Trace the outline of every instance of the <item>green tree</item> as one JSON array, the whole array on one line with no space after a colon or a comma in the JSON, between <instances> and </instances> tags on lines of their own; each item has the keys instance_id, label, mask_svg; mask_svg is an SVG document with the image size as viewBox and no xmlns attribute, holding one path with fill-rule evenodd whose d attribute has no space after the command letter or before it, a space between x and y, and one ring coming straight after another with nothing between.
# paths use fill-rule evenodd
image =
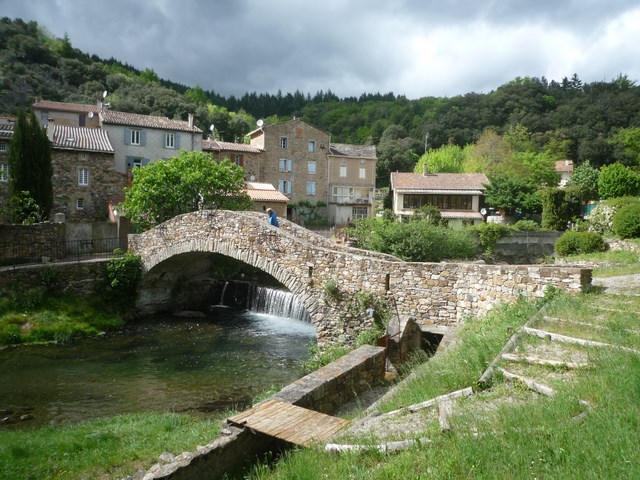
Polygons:
<instances>
[{"instance_id":1,"label":"green tree","mask_svg":"<svg viewBox=\"0 0 640 480\"><path fill-rule=\"evenodd\" d=\"M28 192L29 196L37 204L44 219L48 218L53 202L51 151L49 140L45 130L38 122L34 113L30 112L28 119L24 112L20 110L15 126L8 159L10 179L10 194L14 196L23 195L23 192ZM24 219L13 219L20 222Z\"/></svg>"},{"instance_id":2,"label":"green tree","mask_svg":"<svg viewBox=\"0 0 640 480\"><path fill-rule=\"evenodd\" d=\"M640 174L619 163L603 166L601 170L598 182L598 189L601 199L605 199L628 196L637 196L640 192Z\"/></svg>"},{"instance_id":3,"label":"green tree","mask_svg":"<svg viewBox=\"0 0 640 480\"><path fill-rule=\"evenodd\" d=\"M609 138L609 142L614 148L614 157L620 162L629 165L640 165L640 128L636 127L630 128L620 128L615 134Z\"/></svg>"},{"instance_id":4,"label":"green tree","mask_svg":"<svg viewBox=\"0 0 640 480\"><path fill-rule=\"evenodd\" d=\"M463 170L463 166L465 158L465 149L455 145L445 145L439 148L430 150L420 157L414 169L415 173L423 173L426 165L427 172L431 173L461 173Z\"/></svg>"},{"instance_id":5,"label":"green tree","mask_svg":"<svg viewBox=\"0 0 640 480\"><path fill-rule=\"evenodd\" d=\"M591 166L588 161L576 167L571 177L567 183L567 187L576 187L578 190L583 201L597 200L599 198L598 189L598 182L600 174L599 170Z\"/></svg>"},{"instance_id":6,"label":"green tree","mask_svg":"<svg viewBox=\"0 0 640 480\"><path fill-rule=\"evenodd\" d=\"M166 161L160 160L143 167L135 167L132 187L125 190L126 197L123 206L127 216L141 228L149 228L165 221L177 215L202 209L218 209L241 210L250 207L251 201L246 193L244 180L245 170L226 159L216 163L207 153L181 151L179 155Z\"/></svg>"},{"instance_id":7,"label":"green tree","mask_svg":"<svg viewBox=\"0 0 640 480\"><path fill-rule=\"evenodd\" d=\"M536 185L530 183L525 179L508 175L495 175L489 178L490 182L486 187L485 194L485 199L488 205L504 211L506 215L510 216L514 215L516 210L527 212L532 210L532 199L537 189Z\"/></svg>"},{"instance_id":8,"label":"green tree","mask_svg":"<svg viewBox=\"0 0 640 480\"><path fill-rule=\"evenodd\" d=\"M377 155L378 159L376 167L377 173L377 185L381 187L389 186L390 172L398 171L403 172L412 172L417 161L414 153L415 141L407 135L404 129L398 125L391 125L385 129L377 148Z\"/></svg>"}]
</instances>

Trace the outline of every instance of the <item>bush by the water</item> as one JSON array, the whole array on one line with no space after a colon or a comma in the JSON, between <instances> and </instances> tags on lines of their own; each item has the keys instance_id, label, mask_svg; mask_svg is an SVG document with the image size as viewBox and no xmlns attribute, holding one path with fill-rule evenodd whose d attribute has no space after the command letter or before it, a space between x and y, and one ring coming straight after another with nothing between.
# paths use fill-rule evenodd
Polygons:
<instances>
[{"instance_id":1,"label":"bush by the water","mask_svg":"<svg viewBox=\"0 0 640 480\"><path fill-rule=\"evenodd\" d=\"M621 207L614 215L612 223L612 230L617 236L624 239L631 238L640 238L640 203L630 203Z\"/></svg>"},{"instance_id":2,"label":"bush by the water","mask_svg":"<svg viewBox=\"0 0 640 480\"><path fill-rule=\"evenodd\" d=\"M594 232L580 232L570 231L564 233L557 241L555 245L555 251L557 255L562 256L581 254L600 252L605 251L606 245L601 235Z\"/></svg>"},{"instance_id":3,"label":"bush by the water","mask_svg":"<svg viewBox=\"0 0 640 480\"><path fill-rule=\"evenodd\" d=\"M388 221L375 218L359 220L349 232L351 238L355 239L357 246L361 248L390 254L398 257L405 261L434 262L445 260L473 258L476 250L476 242L468 232L436 225L424 220L416 220L409 222Z\"/></svg>"}]
</instances>

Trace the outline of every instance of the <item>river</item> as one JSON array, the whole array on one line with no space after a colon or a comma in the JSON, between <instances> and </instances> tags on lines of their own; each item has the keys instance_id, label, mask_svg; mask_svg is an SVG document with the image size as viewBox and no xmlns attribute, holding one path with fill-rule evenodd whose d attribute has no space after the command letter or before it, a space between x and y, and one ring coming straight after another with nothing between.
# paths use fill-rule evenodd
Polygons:
<instances>
[{"instance_id":1,"label":"river","mask_svg":"<svg viewBox=\"0 0 640 480\"><path fill-rule=\"evenodd\" d=\"M255 396L274 387L280 388L301 376L301 363L308 358L308 346L316 341L315 330L304 314L301 320L289 317L291 311L269 312L269 305L254 299L247 302L248 307L262 303L258 311L232 309L221 305L213 306L205 318L191 319L157 315L132 323L123 330L63 345L37 345L12 347L0 351L0 418L4 420L0 428L10 429L71 424L94 418L134 412L184 412L195 415L205 415L230 409L247 408ZM276 297L295 313L300 309L290 298L282 302L283 292L275 292ZM262 297L275 295L270 288L259 292Z\"/></svg>"}]
</instances>

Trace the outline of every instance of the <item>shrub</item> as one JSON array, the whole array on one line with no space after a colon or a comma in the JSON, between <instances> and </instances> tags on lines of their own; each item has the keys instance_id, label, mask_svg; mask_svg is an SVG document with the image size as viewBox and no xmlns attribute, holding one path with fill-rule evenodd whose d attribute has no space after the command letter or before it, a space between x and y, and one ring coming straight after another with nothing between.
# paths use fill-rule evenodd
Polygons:
<instances>
[{"instance_id":1,"label":"shrub","mask_svg":"<svg viewBox=\"0 0 640 480\"><path fill-rule=\"evenodd\" d=\"M619 237L624 239L629 238L640 238L640 203L630 203L620 208L615 214L613 218L612 227L613 232Z\"/></svg>"},{"instance_id":2,"label":"shrub","mask_svg":"<svg viewBox=\"0 0 640 480\"><path fill-rule=\"evenodd\" d=\"M602 236L594 232L580 232L570 231L564 233L557 241L555 245L555 251L557 255L562 256L600 252L605 250L606 246Z\"/></svg>"},{"instance_id":3,"label":"shrub","mask_svg":"<svg viewBox=\"0 0 640 480\"><path fill-rule=\"evenodd\" d=\"M483 223L471 229L477 233L480 244L485 250L485 255L490 255L493 251L497 240L509 235L510 229L507 225L494 223Z\"/></svg>"},{"instance_id":4,"label":"shrub","mask_svg":"<svg viewBox=\"0 0 640 480\"><path fill-rule=\"evenodd\" d=\"M601 199L605 199L630 195L637 195L640 191L640 175L631 169L619 163L603 166L601 170L598 182L598 188Z\"/></svg>"},{"instance_id":5,"label":"shrub","mask_svg":"<svg viewBox=\"0 0 640 480\"><path fill-rule=\"evenodd\" d=\"M108 262L106 275L111 292L117 295L125 301L128 301L135 297L137 286L142 277L142 264L139 256L127 253L123 257L113 258Z\"/></svg>"},{"instance_id":6,"label":"shrub","mask_svg":"<svg viewBox=\"0 0 640 480\"><path fill-rule=\"evenodd\" d=\"M510 227L512 231L521 232L540 231L541 227L538 223L532 220L520 220L514 224Z\"/></svg>"}]
</instances>

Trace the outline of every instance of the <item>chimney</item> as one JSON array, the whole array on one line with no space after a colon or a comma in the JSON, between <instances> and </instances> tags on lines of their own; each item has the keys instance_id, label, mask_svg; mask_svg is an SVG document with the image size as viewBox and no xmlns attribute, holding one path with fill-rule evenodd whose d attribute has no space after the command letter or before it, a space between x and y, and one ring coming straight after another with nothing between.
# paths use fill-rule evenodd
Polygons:
<instances>
[{"instance_id":1,"label":"chimney","mask_svg":"<svg viewBox=\"0 0 640 480\"><path fill-rule=\"evenodd\" d=\"M425 163L423 165L423 175L426 176L428 175L428 166L426 161L425 159Z\"/></svg>"},{"instance_id":2,"label":"chimney","mask_svg":"<svg viewBox=\"0 0 640 480\"><path fill-rule=\"evenodd\" d=\"M194 115L190 113L188 115L188 122L189 128L193 128L194 126Z\"/></svg>"},{"instance_id":3,"label":"chimney","mask_svg":"<svg viewBox=\"0 0 640 480\"><path fill-rule=\"evenodd\" d=\"M49 122L46 127L47 135L48 138L51 143L55 142L54 141L54 134L55 126L53 123Z\"/></svg>"}]
</instances>

